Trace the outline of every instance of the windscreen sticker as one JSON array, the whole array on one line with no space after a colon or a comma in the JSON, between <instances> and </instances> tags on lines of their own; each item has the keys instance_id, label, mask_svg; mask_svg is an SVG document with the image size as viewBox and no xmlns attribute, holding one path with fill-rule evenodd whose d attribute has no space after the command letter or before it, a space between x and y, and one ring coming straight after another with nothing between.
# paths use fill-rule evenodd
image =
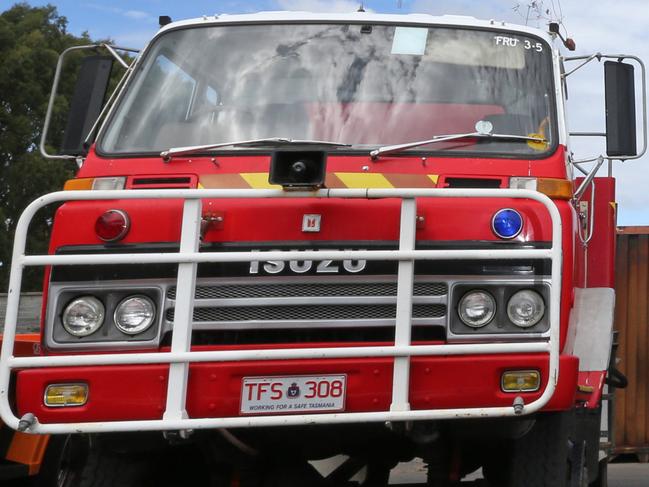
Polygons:
<instances>
[{"instance_id":1,"label":"windscreen sticker","mask_svg":"<svg viewBox=\"0 0 649 487\"><path fill-rule=\"evenodd\" d=\"M428 28L404 27L396 27L395 29L391 52L393 54L417 55L421 56L425 54L428 32Z\"/></svg>"},{"instance_id":2,"label":"windscreen sticker","mask_svg":"<svg viewBox=\"0 0 649 487\"><path fill-rule=\"evenodd\" d=\"M514 48L519 46L524 48L525 50L537 52L543 52L543 44L540 42L533 42L527 39L521 39L513 37L501 35L494 36L495 47L509 47Z\"/></svg>"}]
</instances>

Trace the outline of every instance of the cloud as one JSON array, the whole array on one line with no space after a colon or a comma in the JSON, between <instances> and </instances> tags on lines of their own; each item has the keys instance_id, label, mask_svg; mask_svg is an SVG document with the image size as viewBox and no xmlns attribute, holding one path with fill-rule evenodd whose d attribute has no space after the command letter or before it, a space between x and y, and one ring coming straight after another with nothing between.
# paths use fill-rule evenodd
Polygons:
<instances>
[{"instance_id":1,"label":"cloud","mask_svg":"<svg viewBox=\"0 0 649 487\"><path fill-rule=\"evenodd\" d=\"M136 20L143 19L147 19L152 17L149 13L137 10L128 10L123 12L123 15L129 18L136 19Z\"/></svg>"},{"instance_id":2,"label":"cloud","mask_svg":"<svg viewBox=\"0 0 649 487\"><path fill-rule=\"evenodd\" d=\"M361 1L345 0L277 0L277 4L281 9L312 12L322 12L347 13L357 11L362 2ZM367 12L371 10L366 7Z\"/></svg>"},{"instance_id":3,"label":"cloud","mask_svg":"<svg viewBox=\"0 0 649 487\"><path fill-rule=\"evenodd\" d=\"M157 22L157 18L149 13L144 11L136 10L127 10L122 8L93 3L89 3L84 5L85 6L98 11L110 13L128 18L129 19L138 21Z\"/></svg>"}]
</instances>

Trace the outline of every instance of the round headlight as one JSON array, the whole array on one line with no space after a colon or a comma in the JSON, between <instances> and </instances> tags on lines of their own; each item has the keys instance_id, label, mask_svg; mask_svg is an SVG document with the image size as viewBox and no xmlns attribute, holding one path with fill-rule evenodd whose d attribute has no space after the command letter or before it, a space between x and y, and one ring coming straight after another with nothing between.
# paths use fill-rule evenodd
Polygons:
<instances>
[{"instance_id":1,"label":"round headlight","mask_svg":"<svg viewBox=\"0 0 649 487\"><path fill-rule=\"evenodd\" d=\"M488 292L479 290L480 291L471 291L465 294L461 299L458 305L458 311L461 321L468 326L475 328L479 328L488 324L494 317L496 309L496 302L492 295Z\"/></svg>"},{"instance_id":2,"label":"round headlight","mask_svg":"<svg viewBox=\"0 0 649 487\"><path fill-rule=\"evenodd\" d=\"M494 214L492 221L492 230L497 236L503 239L512 239L519 235L523 226L523 220L521 215L514 209L502 209Z\"/></svg>"},{"instance_id":3,"label":"round headlight","mask_svg":"<svg viewBox=\"0 0 649 487\"><path fill-rule=\"evenodd\" d=\"M530 290L522 290L515 293L509 300L507 307L507 313L510 320L517 326L523 328L528 328L537 324L543 317L545 310L545 306L543 298L536 291Z\"/></svg>"},{"instance_id":4,"label":"round headlight","mask_svg":"<svg viewBox=\"0 0 649 487\"><path fill-rule=\"evenodd\" d=\"M151 299L142 295L128 297L121 301L114 312L114 319L116 327L125 334L134 335L141 333L146 330L153 324L155 316L155 307Z\"/></svg>"},{"instance_id":5,"label":"round headlight","mask_svg":"<svg viewBox=\"0 0 649 487\"><path fill-rule=\"evenodd\" d=\"M104 306L100 300L92 296L85 296L75 299L66 306L62 316L62 323L66 331L74 336L81 337L87 336L97 331L104 321L105 311Z\"/></svg>"}]
</instances>

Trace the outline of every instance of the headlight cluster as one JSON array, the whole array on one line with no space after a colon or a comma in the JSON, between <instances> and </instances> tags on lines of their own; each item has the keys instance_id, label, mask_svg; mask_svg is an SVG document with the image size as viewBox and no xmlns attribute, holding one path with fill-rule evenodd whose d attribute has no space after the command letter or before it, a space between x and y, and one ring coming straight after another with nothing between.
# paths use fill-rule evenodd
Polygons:
<instances>
[{"instance_id":1,"label":"headlight cluster","mask_svg":"<svg viewBox=\"0 0 649 487\"><path fill-rule=\"evenodd\" d=\"M64 308L61 318L64 329L70 334L77 337L89 336L99 330L104 323L106 316L105 304L97 297L88 295L75 298ZM137 335L149 329L155 320L156 311L154 302L148 297L144 295L132 295L121 300L115 307L113 318L115 327L122 332L129 335Z\"/></svg>"},{"instance_id":2,"label":"headlight cluster","mask_svg":"<svg viewBox=\"0 0 649 487\"><path fill-rule=\"evenodd\" d=\"M515 292L508 297L503 296L501 302L506 302L505 310L508 320L518 328L526 329L535 326L543 319L546 310L544 298L538 291L531 289L523 289ZM464 293L458 302L457 311L459 318L464 325L475 329L484 327L494 320L498 313L497 300L492 292L486 289L475 289ZM501 290L500 288L496 288L492 291Z\"/></svg>"}]
</instances>

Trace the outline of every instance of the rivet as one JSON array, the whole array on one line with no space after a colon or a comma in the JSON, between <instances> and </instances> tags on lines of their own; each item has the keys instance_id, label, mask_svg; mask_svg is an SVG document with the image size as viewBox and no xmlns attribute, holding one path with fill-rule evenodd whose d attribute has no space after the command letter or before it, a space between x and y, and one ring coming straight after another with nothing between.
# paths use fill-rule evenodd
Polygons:
<instances>
[{"instance_id":1,"label":"rivet","mask_svg":"<svg viewBox=\"0 0 649 487\"><path fill-rule=\"evenodd\" d=\"M210 374L210 380L213 381L217 379L217 378L216 374Z\"/></svg>"},{"instance_id":2,"label":"rivet","mask_svg":"<svg viewBox=\"0 0 649 487\"><path fill-rule=\"evenodd\" d=\"M165 376L161 375L160 377L159 375L159 380L162 382L166 381L165 380Z\"/></svg>"},{"instance_id":3,"label":"rivet","mask_svg":"<svg viewBox=\"0 0 649 487\"><path fill-rule=\"evenodd\" d=\"M379 400L378 398L373 398L373 404L378 404Z\"/></svg>"},{"instance_id":4,"label":"rivet","mask_svg":"<svg viewBox=\"0 0 649 487\"><path fill-rule=\"evenodd\" d=\"M208 407L210 410L214 410L215 409L215 405L214 403L210 403L208 406Z\"/></svg>"},{"instance_id":5,"label":"rivet","mask_svg":"<svg viewBox=\"0 0 649 487\"><path fill-rule=\"evenodd\" d=\"M425 373L428 373L426 374L430 373L430 368L428 367L425 368Z\"/></svg>"},{"instance_id":6,"label":"rivet","mask_svg":"<svg viewBox=\"0 0 649 487\"><path fill-rule=\"evenodd\" d=\"M379 369L374 369L373 372L374 375L379 375L380 373Z\"/></svg>"}]
</instances>

